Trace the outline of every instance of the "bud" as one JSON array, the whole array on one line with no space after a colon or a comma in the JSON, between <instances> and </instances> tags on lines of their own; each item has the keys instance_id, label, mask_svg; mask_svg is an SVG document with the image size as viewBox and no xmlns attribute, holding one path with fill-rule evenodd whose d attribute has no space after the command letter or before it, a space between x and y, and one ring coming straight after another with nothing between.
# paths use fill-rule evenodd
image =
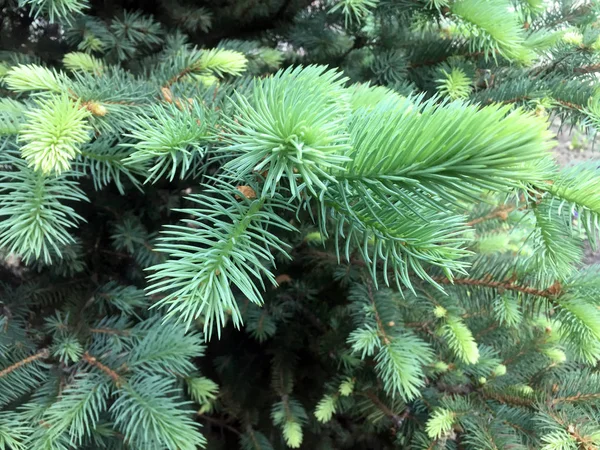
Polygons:
<instances>
[{"instance_id":1,"label":"bud","mask_svg":"<svg viewBox=\"0 0 600 450\"><path fill-rule=\"evenodd\" d=\"M552 348L548 349L544 352L549 359L554 363L559 364L564 363L567 359L565 352L558 348Z\"/></svg>"},{"instance_id":2,"label":"bud","mask_svg":"<svg viewBox=\"0 0 600 450\"><path fill-rule=\"evenodd\" d=\"M88 109L93 115L100 116L104 116L108 113L106 107L99 103L95 102L91 101L93 102L87 102L84 104L87 110Z\"/></svg>"},{"instance_id":3,"label":"bud","mask_svg":"<svg viewBox=\"0 0 600 450\"><path fill-rule=\"evenodd\" d=\"M161 92L165 101L168 103L172 103L173 99L172 93L170 89L167 87L162 87L161 90Z\"/></svg>"},{"instance_id":4,"label":"bud","mask_svg":"<svg viewBox=\"0 0 600 450\"><path fill-rule=\"evenodd\" d=\"M244 195L244 197L248 198L249 199L253 199L257 198L256 193L250 186L237 186L236 189Z\"/></svg>"},{"instance_id":5,"label":"bud","mask_svg":"<svg viewBox=\"0 0 600 450\"><path fill-rule=\"evenodd\" d=\"M564 33L562 38L565 43L572 45L579 46L583 45L583 36L580 32L576 31L569 31L565 33Z\"/></svg>"},{"instance_id":6,"label":"bud","mask_svg":"<svg viewBox=\"0 0 600 450\"><path fill-rule=\"evenodd\" d=\"M493 370L492 374L497 377L502 376L506 374L507 370L506 366L504 364L500 364Z\"/></svg>"},{"instance_id":7,"label":"bud","mask_svg":"<svg viewBox=\"0 0 600 450\"><path fill-rule=\"evenodd\" d=\"M522 394L526 396L529 396L533 394L534 392L533 388L527 385L522 384L520 385L516 385L515 388Z\"/></svg>"},{"instance_id":8,"label":"bud","mask_svg":"<svg viewBox=\"0 0 600 450\"><path fill-rule=\"evenodd\" d=\"M438 361L433 366L435 371L440 373L447 372L449 369L449 365L446 363L442 361Z\"/></svg>"},{"instance_id":9,"label":"bud","mask_svg":"<svg viewBox=\"0 0 600 450\"><path fill-rule=\"evenodd\" d=\"M546 108L542 105L537 105L534 112L536 116L541 117L545 117L547 114Z\"/></svg>"},{"instance_id":10,"label":"bud","mask_svg":"<svg viewBox=\"0 0 600 450\"><path fill-rule=\"evenodd\" d=\"M354 380L350 378L348 378L340 384L339 391L342 396L348 396L353 392L354 388Z\"/></svg>"},{"instance_id":11,"label":"bud","mask_svg":"<svg viewBox=\"0 0 600 450\"><path fill-rule=\"evenodd\" d=\"M312 232L308 233L305 237L305 241L309 243L321 243L325 240L324 239L321 233L317 231L316 232Z\"/></svg>"},{"instance_id":12,"label":"bud","mask_svg":"<svg viewBox=\"0 0 600 450\"><path fill-rule=\"evenodd\" d=\"M441 318L446 317L447 313L447 310L441 306L439 305L435 307L433 312L435 317L437 318Z\"/></svg>"},{"instance_id":13,"label":"bud","mask_svg":"<svg viewBox=\"0 0 600 450\"><path fill-rule=\"evenodd\" d=\"M275 280L277 284L277 285L281 285L285 283L288 283L292 281L292 278L287 274L281 274L277 276Z\"/></svg>"}]
</instances>

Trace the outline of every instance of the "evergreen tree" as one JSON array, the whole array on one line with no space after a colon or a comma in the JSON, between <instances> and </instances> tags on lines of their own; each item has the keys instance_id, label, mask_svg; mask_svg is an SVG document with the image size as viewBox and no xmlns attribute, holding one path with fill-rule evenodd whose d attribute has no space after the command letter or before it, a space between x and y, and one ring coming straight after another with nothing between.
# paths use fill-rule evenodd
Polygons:
<instances>
[{"instance_id":1,"label":"evergreen tree","mask_svg":"<svg viewBox=\"0 0 600 450\"><path fill-rule=\"evenodd\" d=\"M600 447L600 267L581 265L584 242L596 247L600 234L600 161L559 169L552 157L551 117L594 134L600 123L600 8L594 1L492 0L345 0L191 1L5 0L2 5L0 69L0 354L0 449L126 449L139 450L243 449L595 449Z\"/></svg>"}]
</instances>

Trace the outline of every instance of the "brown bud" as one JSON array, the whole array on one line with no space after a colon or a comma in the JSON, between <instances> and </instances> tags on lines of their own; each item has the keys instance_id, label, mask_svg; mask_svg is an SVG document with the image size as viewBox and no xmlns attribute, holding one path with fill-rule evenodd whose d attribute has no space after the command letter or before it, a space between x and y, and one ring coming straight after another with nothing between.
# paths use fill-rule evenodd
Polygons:
<instances>
[{"instance_id":1,"label":"brown bud","mask_svg":"<svg viewBox=\"0 0 600 450\"><path fill-rule=\"evenodd\" d=\"M277 276L275 280L276 281L278 285L282 285L282 284L291 282L292 280L292 278L287 274L281 274Z\"/></svg>"},{"instance_id":2,"label":"brown bud","mask_svg":"<svg viewBox=\"0 0 600 450\"><path fill-rule=\"evenodd\" d=\"M245 197L249 199L253 199L257 198L256 192L249 186L242 185L236 187L237 190L242 193Z\"/></svg>"},{"instance_id":3,"label":"brown bud","mask_svg":"<svg viewBox=\"0 0 600 450\"><path fill-rule=\"evenodd\" d=\"M170 89L166 87L162 87L161 90L161 92L165 101L168 103L172 103L173 99L171 90Z\"/></svg>"},{"instance_id":4,"label":"brown bud","mask_svg":"<svg viewBox=\"0 0 600 450\"><path fill-rule=\"evenodd\" d=\"M91 101L83 103L83 106L94 115L99 116L105 116L107 113L107 109L101 104L96 102Z\"/></svg>"},{"instance_id":5,"label":"brown bud","mask_svg":"<svg viewBox=\"0 0 600 450\"><path fill-rule=\"evenodd\" d=\"M546 291L550 294L554 296L555 296L561 293L562 289L562 286L560 282L558 281L557 280L554 284L549 287Z\"/></svg>"}]
</instances>

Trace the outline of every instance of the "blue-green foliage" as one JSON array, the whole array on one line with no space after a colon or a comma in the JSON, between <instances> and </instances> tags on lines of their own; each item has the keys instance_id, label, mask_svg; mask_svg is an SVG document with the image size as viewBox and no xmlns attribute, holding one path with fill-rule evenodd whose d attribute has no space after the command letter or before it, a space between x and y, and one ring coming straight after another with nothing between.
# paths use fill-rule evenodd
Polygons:
<instances>
[{"instance_id":1,"label":"blue-green foliage","mask_svg":"<svg viewBox=\"0 0 600 450\"><path fill-rule=\"evenodd\" d=\"M590 449L599 447L600 269L581 266L586 242L594 249L600 236L600 163L596 160L561 168L553 159L549 117L593 134L599 125L600 11L593 2L518 0L365 0L229 2L179 1L137 2L142 11L127 10L132 4L75 0L24 0L3 5L2 42L19 42L0 57L0 449L241 450L321 449Z\"/></svg>"}]
</instances>

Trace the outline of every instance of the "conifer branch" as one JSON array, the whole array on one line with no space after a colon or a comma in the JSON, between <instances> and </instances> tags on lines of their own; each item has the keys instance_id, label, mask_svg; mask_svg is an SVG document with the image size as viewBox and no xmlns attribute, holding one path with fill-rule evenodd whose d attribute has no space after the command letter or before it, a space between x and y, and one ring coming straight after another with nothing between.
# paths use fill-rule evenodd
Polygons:
<instances>
[{"instance_id":1,"label":"conifer branch","mask_svg":"<svg viewBox=\"0 0 600 450\"><path fill-rule=\"evenodd\" d=\"M554 100L561 105L571 109L579 111L583 111L584 107L575 103L563 100L555 99Z\"/></svg>"},{"instance_id":2,"label":"conifer branch","mask_svg":"<svg viewBox=\"0 0 600 450\"><path fill-rule=\"evenodd\" d=\"M600 71L600 64L595 64L591 65L574 68L574 72L579 73L586 74Z\"/></svg>"},{"instance_id":3,"label":"conifer branch","mask_svg":"<svg viewBox=\"0 0 600 450\"><path fill-rule=\"evenodd\" d=\"M368 391L361 395L365 396L375 404L377 408L381 410L384 414L390 418L397 427L401 427L405 419L409 416L410 412L410 408L406 407L404 411L399 415L395 413L386 405L379 398L375 393Z\"/></svg>"},{"instance_id":4,"label":"conifer branch","mask_svg":"<svg viewBox=\"0 0 600 450\"><path fill-rule=\"evenodd\" d=\"M386 333L384 325L380 317L379 312L377 306L375 302L374 293L374 287L370 279L365 279L365 283L367 286L367 294L372 307L374 312L375 318L377 324L378 332L385 345L391 345L392 338Z\"/></svg>"},{"instance_id":5,"label":"conifer branch","mask_svg":"<svg viewBox=\"0 0 600 450\"><path fill-rule=\"evenodd\" d=\"M131 333L127 330L123 330L106 328L90 328L90 333L108 334L112 335L129 336L130 334Z\"/></svg>"},{"instance_id":6,"label":"conifer branch","mask_svg":"<svg viewBox=\"0 0 600 450\"><path fill-rule=\"evenodd\" d=\"M7 367L0 372L0 378L1 378L24 366L41 359L45 359L49 357L50 354L48 349L42 349L35 354L25 358Z\"/></svg>"},{"instance_id":7,"label":"conifer branch","mask_svg":"<svg viewBox=\"0 0 600 450\"><path fill-rule=\"evenodd\" d=\"M397 445L408 448L600 448L600 426L590 418L599 407L600 315L600 267L581 267L584 238L594 247L600 240L600 170L598 160L560 170L552 160L553 134L546 118L557 117L566 125L600 128L600 96L593 75L599 71L600 40L592 28L597 11L568 1L456 0L237 1L221 7L205 0L192 9L188 0L137 2L139 10L112 17L112 6L87 8L90 0L26 0L8 3L2 37L27 44L0 54L0 263L2 271L17 273L0 285L0 372L0 447L17 450L78 447L195 450L224 432L228 449L267 450L323 445L328 448ZM51 54L37 52L39 36L52 36ZM209 365L219 384L200 371Z\"/></svg>"},{"instance_id":8,"label":"conifer branch","mask_svg":"<svg viewBox=\"0 0 600 450\"><path fill-rule=\"evenodd\" d=\"M223 421L213 417L208 416L199 412L196 416L201 420L214 425L220 428L224 428L230 431L240 437L242 433L238 430L232 426L228 424Z\"/></svg>"},{"instance_id":9,"label":"conifer branch","mask_svg":"<svg viewBox=\"0 0 600 450\"><path fill-rule=\"evenodd\" d=\"M92 356L87 352L82 355L82 359L86 361L89 364L97 368L111 378L117 387L121 385L123 381L121 377L118 373L111 369L107 366L100 362L96 357Z\"/></svg>"},{"instance_id":10,"label":"conifer branch","mask_svg":"<svg viewBox=\"0 0 600 450\"><path fill-rule=\"evenodd\" d=\"M442 284L467 285L485 287L504 290L514 291L545 298L552 299L558 297L562 291L562 285L557 280L553 285L546 289L538 289L527 286L519 285L509 281L494 281L487 279L456 278L450 279L443 277L432 277L435 281Z\"/></svg>"},{"instance_id":11,"label":"conifer branch","mask_svg":"<svg viewBox=\"0 0 600 450\"><path fill-rule=\"evenodd\" d=\"M576 426L570 423L566 423L565 421L555 414L548 412L547 414L557 423L570 435L576 440L582 450L597 450L596 440L590 437L586 436L582 436L577 430Z\"/></svg>"},{"instance_id":12,"label":"conifer branch","mask_svg":"<svg viewBox=\"0 0 600 450\"><path fill-rule=\"evenodd\" d=\"M424 60L416 62L413 62L408 66L412 69L430 66L434 66L444 62L448 60L452 56L447 55L439 58ZM491 52L479 51L470 52L462 53L461 56L468 59L472 58L475 59L483 56L483 57L491 55Z\"/></svg>"},{"instance_id":13,"label":"conifer branch","mask_svg":"<svg viewBox=\"0 0 600 450\"><path fill-rule=\"evenodd\" d=\"M600 391L595 393L590 393L582 394L584 393L579 393L575 395L564 397L557 397L551 400L551 404L554 405L562 403L583 402L589 400L593 400L600 399Z\"/></svg>"},{"instance_id":14,"label":"conifer branch","mask_svg":"<svg viewBox=\"0 0 600 450\"><path fill-rule=\"evenodd\" d=\"M493 392L489 390L484 389L482 392L484 397L497 401L503 404L518 406L529 407L533 407L535 400L533 399L525 398L512 395L505 395L501 393L497 392Z\"/></svg>"},{"instance_id":15,"label":"conifer branch","mask_svg":"<svg viewBox=\"0 0 600 450\"><path fill-rule=\"evenodd\" d=\"M174 84L182 79L187 75L193 72L191 67L186 67L178 73L172 77L162 86L161 90L164 92L164 90L168 89Z\"/></svg>"},{"instance_id":16,"label":"conifer branch","mask_svg":"<svg viewBox=\"0 0 600 450\"><path fill-rule=\"evenodd\" d=\"M518 96L513 98L501 100L500 103L505 104L512 104L524 101L532 100L530 96ZM490 104L495 103L495 99L489 99L486 103L486 104Z\"/></svg>"},{"instance_id":17,"label":"conifer branch","mask_svg":"<svg viewBox=\"0 0 600 450\"><path fill-rule=\"evenodd\" d=\"M508 214L516 208L511 205L502 205L502 206L493 211L485 216L477 218L467 222L467 225L473 226L482 222L498 218L498 219L505 220L508 218Z\"/></svg>"}]
</instances>

